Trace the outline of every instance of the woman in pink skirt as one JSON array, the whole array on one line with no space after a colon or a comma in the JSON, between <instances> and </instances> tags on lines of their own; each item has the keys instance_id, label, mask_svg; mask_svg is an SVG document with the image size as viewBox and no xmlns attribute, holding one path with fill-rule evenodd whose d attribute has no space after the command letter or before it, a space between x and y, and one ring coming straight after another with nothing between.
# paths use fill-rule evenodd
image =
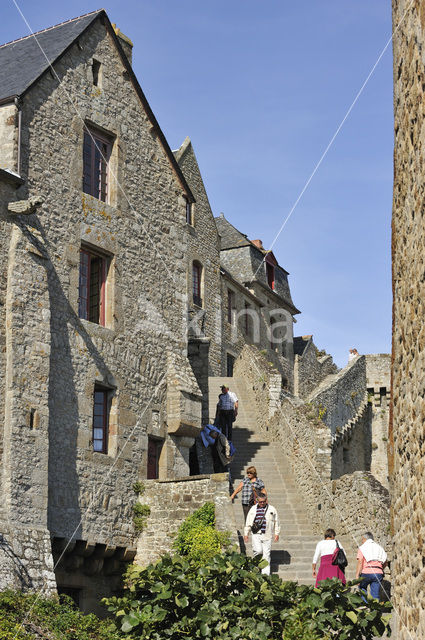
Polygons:
<instances>
[{"instance_id":1,"label":"woman in pink skirt","mask_svg":"<svg viewBox=\"0 0 425 640\"><path fill-rule=\"evenodd\" d=\"M329 528L325 531L324 540L318 542L313 559L312 570L313 568L313 577L316 577L316 588L320 582L329 578L338 578L344 584L346 584L346 579L343 571L336 565L332 565L332 557L337 545L335 540L336 534L334 530ZM320 567L318 573L316 573L316 566L319 558L320 558Z\"/></svg>"}]
</instances>

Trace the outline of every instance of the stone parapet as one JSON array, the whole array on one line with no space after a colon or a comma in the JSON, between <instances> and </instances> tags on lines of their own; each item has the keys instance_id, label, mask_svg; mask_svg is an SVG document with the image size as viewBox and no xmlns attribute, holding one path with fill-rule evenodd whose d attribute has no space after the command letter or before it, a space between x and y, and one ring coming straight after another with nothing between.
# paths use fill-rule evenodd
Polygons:
<instances>
[{"instance_id":1,"label":"stone parapet","mask_svg":"<svg viewBox=\"0 0 425 640\"><path fill-rule=\"evenodd\" d=\"M141 503L149 505L151 509L146 528L138 538L135 562L144 566L159 559L162 554L171 552L173 541L178 529L184 520L207 501L215 503L216 513L216 525L219 530L231 532L231 542L237 545L236 526L231 502L229 498L229 481L227 473L193 476L163 481L149 480L145 482L145 491L140 498Z\"/></svg>"},{"instance_id":2,"label":"stone parapet","mask_svg":"<svg viewBox=\"0 0 425 640\"><path fill-rule=\"evenodd\" d=\"M360 356L350 363L343 369L334 375L328 377L309 395L307 401L320 408L323 413L322 418L323 422L329 427L333 435L356 416L364 399L364 394L366 386L366 360L364 356Z\"/></svg>"}]
</instances>

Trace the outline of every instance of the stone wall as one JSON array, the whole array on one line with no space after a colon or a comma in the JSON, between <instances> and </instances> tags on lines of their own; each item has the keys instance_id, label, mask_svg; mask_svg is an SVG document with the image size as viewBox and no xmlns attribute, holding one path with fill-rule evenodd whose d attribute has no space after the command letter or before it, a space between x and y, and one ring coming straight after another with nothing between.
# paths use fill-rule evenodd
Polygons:
<instances>
[{"instance_id":1,"label":"stone wall","mask_svg":"<svg viewBox=\"0 0 425 640\"><path fill-rule=\"evenodd\" d=\"M12 527L4 521L0 521L0 589L12 588L26 590L42 590L43 595L50 595L56 592L56 582L53 567L53 561L50 536L47 529L31 529Z\"/></svg>"},{"instance_id":2,"label":"stone wall","mask_svg":"<svg viewBox=\"0 0 425 640\"><path fill-rule=\"evenodd\" d=\"M220 293L220 241L215 223L195 154L190 140L187 138L177 152L173 152L196 199L191 210L191 221L186 227L188 236L187 265L188 312L189 328L189 358L202 394L203 411L202 422L206 423L208 419L208 376L219 376L222 370L221 337L221 311L222 301ZM202 266L201 281L201 306L195 303L193 297L192 268L194 260Z\"/></svg>"},{"instance_id":3,"label":"stone wall","mask_svg":"<svg viewBox=\"0 0 425 640\"><path fill-rule=\"evenodd\" d=\"M332 465L332 439L328 428L320 420L308 418L309 407L295 407L289 400L283 402L281 410L269 421L268 432L274 441L279 442L288 459L310 517L318 532L325 530L331 522L340 536L347 536L358 542L363 530L373 530L378 541L388 548L390 539L389 532L389 492L367 471L354 471L331 481Z\"/></svg>"},{"instance_id":4,"label":"stone wall","mask_svg":"<svg viewBox=\"0 0 425 640\"><path fill-rule=\"evenodd\" d=\"M216 525L219 530L231 532L231 542L237 546L236 526L231 502L229 498L229 482L227 473L218 474L193 476L176 480L156 481L145 481L145 491L138 501L151 507L151 513L148 519L146 528L138 538L137 551L135 562L144 566L159 559L161 555L171 551L174 538L181 523L192 513L208 501L214 503L216 508Z\"/></svg>"},{"instance_id":5,"label":"stone wall","mask_svg":"<svg viewBox=\"0 0 425 640\"><path fill-rule=\"evenodd\" d=\"M0 169L8 169L14 171L18 171L18 110L14 103L0 104Z\"/></svg>"},{"instance_id":6,"label":"stone wall","mask_svg":"<svg viewBox=\"0 0 425 640\"><path fill-rule=\"evenodd\" d=\"M354 360L336 374L323 381L308 397L308 402L319 408L324 412L322 418L323 422L328 425L333 435L343 428L343 426L355 417L363 401L366 387L366 361L364 356L360 356Z\"/></svg>"},{"instance_id":7,"label":"stone wall","mask_svg":"<svg viewBox=\"0 0 425 640\"><path fill-rule=\"evenodd\" d=\"M364 444L362 440L368 425L368 410L367 395L363 392L359 411L354 416L353 423L349 423L350 432L347 436L353 440L350 450L351 458L338 461L339 448L344 446L344 433L333 439L330 428L319 419L315 408L286 392L282 393L279 404L270 403L270 389L276 370L252 347L246 347L237 363L236 375L245 378L247 388L252 390L252 405L256 412L256 423L275 442L279 444L287 459L294 474L301 498L318 533L322 533L327 527L332 526L338 530L338 535L346 536L351 546L359 542L362 531L373 529L377 539L388 548L389 544L389 502L388 491L361 465L364 461Z\"/></svg>"},{"instance_id":8,"label":"stone wall","mask_svg":"<svg viewBox=\"0 0 425 640\"><path fill-rule=\"evenodd\" d=\"M425 32L425 4L417 0L412 3L407 0L393 0L394 99L395 115L394 194L392 227L393 289L392 417L390 421L389 454L392 501L392 522L395 554L393 603L399 618L398 639L403 640L422 640L425 636L425 583L424 579L425 499L425 440L424 436L425 404L424 382L425 378L425 291L424 268L425 240L424 215L425 185L424 174L425 152L425 103L424 99L425 77L424 56Z\"/></svg>"},{"instance_id":9,"label":"stone wall","mask_svg":"<svg viewBox=\"0 0 425 640\"><path fill-rule=\"evenodd\" d=\"M334 374L338 371L337 367L333 362L332 356L329 355L317 356L317 350L311 338L310 338L305 347L302 354L295 354L294 359L294 394L302 398L306 398L312 393L319 383L323 381L328 375Z\"/></svg>"},{"instance_id":10,"label":"stone wall","mask_svg":"<svg viewBox=\"0 0 425 640\"><path fill-rule=\"evenodd\" d=\"M371 437L372 441L371 462L371 471L374 475L383 485L388 487L388 434L391 376L391 358L390 354L367 354L366 359L367 388L369 395L369 399L371 410Z\"/></svg>"}]
</instances>

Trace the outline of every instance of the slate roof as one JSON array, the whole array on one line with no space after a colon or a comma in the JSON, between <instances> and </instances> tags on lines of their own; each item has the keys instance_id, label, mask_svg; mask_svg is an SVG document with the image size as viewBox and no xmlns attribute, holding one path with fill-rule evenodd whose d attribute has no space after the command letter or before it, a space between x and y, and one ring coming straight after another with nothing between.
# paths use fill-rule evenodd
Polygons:
<instances>
[{"instance_id":1,"label":"slate roof","mask_svg":"<svg viewBox=\"0 0 425 640\"><path fill-rule=\"evenodd\" d=\"M236 229L232 224L227 221L223 214L220 214L220 216L215 218L215 220L218 232L221 238L221 250L251 245L252 244L245 234L243 234Z\"/></svg>"},{"instance_id":2,"label":"slate roof","mask_svg":"<svg viewBox=\"0 0 425 640\"><path fill-rule=\"evenodd\" d=\"M73 42L104 10L98 10L27 36L0 46L0 100L13 96L21 96L33 83Z\"/></svg>"},{"instance_id":3,"label":"slate roof","mask_svg":"<svg viewBox=\"0 0 425 640\"><path fill-rule=\"evenodd\" d=\"M293 339L293 343L294 355L303 355L305 349L308 344L312 339L312 335L305 335L307 336L302 336L294 337Z\"/></svg>"}]
</instances>

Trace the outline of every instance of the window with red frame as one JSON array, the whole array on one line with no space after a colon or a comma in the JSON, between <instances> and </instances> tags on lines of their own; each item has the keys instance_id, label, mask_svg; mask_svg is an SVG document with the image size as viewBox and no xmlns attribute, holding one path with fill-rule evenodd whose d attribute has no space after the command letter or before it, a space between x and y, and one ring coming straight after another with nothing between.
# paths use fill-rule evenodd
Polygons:
<instances>
[{"instance_id":1,"label":"window with red frame","mask_svg":"<svg viewBox=\"0 0 425 640\"><path fill-rule=\"evenodd\" d=\"M101 325L105 327L106 277L107 279L108 261L107 257L97 254L83 247L80 251L79 292L79 317Z\"/></svg>"},{"instance_id":2,"label":"window with red frame","mask_svg":"<svg viewBox=\"0 0 425 640\"><path fill-rule=\"evenodd\" d=\"M93 196L104 202L108 202L108 187L108 165L110 157L112 145L111 140L105 136L91 129L86 128L84 132L83 157L83 192Z\"/></svg>"},{"instance_id":3,"label":"window with red frame","mask_svg":"<svg viewBox=\"0 0 425 640\"><path fill-rule=\"evenodd\" d=\"M193 298L193 303L202 308L201 287L202 267L200 263L196 262L193 262L192 269Z\"/></svg>"},{"instance_id":4,"label":"window with red frame","mask_svg":"<svg viewBox=\"0 0 425 640\"><path fill-rule=\"evenodd\" d=\"M227 319L230 324L234 323L233 322L233 313L235 306L235 296L234 291L228 289L228 300L227 315Z\"/></svg>"},{"instance_id":5,"label":"window with red frame","mask_svg":"<svg viewBox=\"0 0 425 640\"><path fill-rule=\"evenodd\" d=\"M108 437L109 415L109 391L96 385L94 391L93 414L93 451L107 454L108 450Z\"/></svg>"},{"instance_id":6,"label":"window with red frame","mask_svg":"<svg viewBox=\"0 0 425 640\"><path fill-rule=\"evenodd\" d=\"M266 267L267 281L270 288L274 290L275 286L275 266L272 264L266 261Z\"/></svg>"}]
</instances>

